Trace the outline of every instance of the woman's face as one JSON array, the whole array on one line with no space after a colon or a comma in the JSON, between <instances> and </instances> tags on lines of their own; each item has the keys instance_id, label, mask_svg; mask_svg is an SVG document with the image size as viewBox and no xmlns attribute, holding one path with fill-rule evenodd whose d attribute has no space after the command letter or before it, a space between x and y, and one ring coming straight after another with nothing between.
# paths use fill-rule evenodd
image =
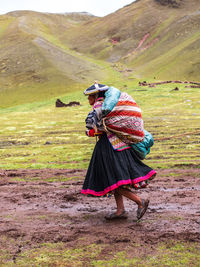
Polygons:
<instances>
[{"instance_id":1,"label":"woman's face","mask_svg":"<svg viewBox=\"0 0 200 267\"><path fill-rule=\"evenodd\" d=\"M96 99L96 95L88 95L88 100L90 105L93 105L94 104Z\"/></svg>"}]
</instances>

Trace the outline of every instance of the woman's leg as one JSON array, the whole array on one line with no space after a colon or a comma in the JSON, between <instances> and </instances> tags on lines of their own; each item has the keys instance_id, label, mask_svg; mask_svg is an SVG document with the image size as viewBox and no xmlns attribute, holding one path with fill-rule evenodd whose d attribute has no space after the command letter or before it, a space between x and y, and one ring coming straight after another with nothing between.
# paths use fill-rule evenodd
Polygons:
<instances>
[{"instance_id":1,"label":"woman's leg","mask_svg":"<svg viewBox=\"0 0 200 267\"><path fill-rule=\"evenodd\" d=\"M124 196L128 198L136 203L137 203L139 208L142 208L142 201L140 197L135 194L131 191L127 189L121 188L117 188L115 191L119 194L117 195L121 195L121 197Z\"/></svg>"},{"instance_id":2,"label":"woman's leg","mask_svg":"<svg viewBox=\"0 0 200 267\"><path fill-rule=\"evenodd\" d=\"M127 215L125 211L123 200L123 196L119 193L116 191L115 190L114 195L117 207L117 211L114 213L109 214L105 216L105 219L110 220L117 219L121 218L119 219L127 219Z\"/></svg>"},{"instance_id":3,"label":"woman's leg","mask_svg":"<svg viewBox=\"0 0 200 267\"><path fill-rule=\"evenodd\" d=\"M117 188L115 191L114 195L117 206L117 211L114 213L107 216L105 216L105 218L111 220L111 219L122 218L127 218L127 217L124 206L123 197L124 196L133 201L138 205L137 214L137 218L138 220L142 218L142 217L145 213L147 209L149 204L149 200L148 199L146 200L142 199L131 191L127 189L121 188Z\"/></svg>"},{"instance_id":4,"label":"woman's leg","mask_svg":"<svg viewBox=\"0 0 200 267\"><path fill-rule=\"evenodd\" d=\"M116 189L114 195L117 207L117 210L115 214L118 215L119 215L125 210L124 205L122 193L121 195Z\"/></svg>"},{"instance_id":5,"label":"woman's leg","mask_svg":"<svg viewBox=\"0 0 200 267\"><path fill-rule=\"evenodd\" d=\"M116 191L121 195L122 195L137 203L138 205L137 214L137 218L138 220L142 218L145 213L147 209L149 204L149 200L147 198L146 200L142 199L131 191L127 189L122 188L118 188Z\"/></svg>"}]
</instances>

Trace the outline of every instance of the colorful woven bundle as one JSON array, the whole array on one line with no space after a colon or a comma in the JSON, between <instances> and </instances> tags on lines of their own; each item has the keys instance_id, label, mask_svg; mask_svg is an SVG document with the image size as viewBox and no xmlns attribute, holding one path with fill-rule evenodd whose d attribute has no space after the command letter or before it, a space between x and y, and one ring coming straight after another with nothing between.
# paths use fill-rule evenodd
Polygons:
<instances>
[{"instance_id":1,"label":"colorful woven bundle","mask_svg":"<svg viewBox=\"0 0 200 267\"><path fill-rule=\"evenodd\" d=\"M145 135L144 133L143 122L141 113L141 109L139 107L133 99L133 98L126 93L122 92L124 93L121 93L120 97L116 105L110 113L105 116L104 121L104 126L107 130L116 134L121 140L127 144L131 144L136 143L143 141Z\"/></svg>"}]
</instances>

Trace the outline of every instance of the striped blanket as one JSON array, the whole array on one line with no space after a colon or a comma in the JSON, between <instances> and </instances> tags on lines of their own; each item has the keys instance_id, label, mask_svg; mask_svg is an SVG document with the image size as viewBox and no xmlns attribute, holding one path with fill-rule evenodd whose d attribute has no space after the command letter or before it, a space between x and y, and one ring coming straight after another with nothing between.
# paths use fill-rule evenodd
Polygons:
<instances>
[{"instance_id":1,"label":"striped blanket","mask_svg":"<svg viewBox=\"0 0 200 267\"><path fill-rule=\"evenodd\" d=\"M122 92L118 101L116 105L111 112L107 114L105 118L103 120L105 129L116 134L123 142L129 145L135 143L137 143L143 141L145 135L144 134L143 122L141 113L141 109L139 107L133 99L133 98L126 93Z\"/></svg>"}]
</instances>

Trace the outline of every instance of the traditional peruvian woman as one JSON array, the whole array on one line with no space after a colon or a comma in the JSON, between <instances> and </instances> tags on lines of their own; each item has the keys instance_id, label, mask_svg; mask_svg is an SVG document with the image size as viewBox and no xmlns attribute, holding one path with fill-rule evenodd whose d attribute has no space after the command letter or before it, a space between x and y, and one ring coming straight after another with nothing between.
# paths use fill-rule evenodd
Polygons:
<instances>
[{"instance_id":1,"label":"traditional peruvian woman","mask_svg":"<svg viewBox=\"0 0 200 267\"><path fill-rule=\"evenodd\" d=\"M84 91L84 94L88 96L89 104L93 106L93 110L88 115L86 119L86 134L90 137L98 136L98 140L94 149L87 172L81 193L86 195L101 196L105 196L110 194L114 194L117 208L115 212L105 216L106 220L119 219L127 219L127 213L124 206L123 196L133 201L138 205L137 212L137 219L142 218L148 207L149 203L149 199L142 199L131 190L134 189L141 189L147 187L150 180L155 177L156 171L152 169L141 161L141 151L139 151L137 145L144 145L145 133L140 109L131 96L126 93L121 93L118 89L104 85L96 83ZM149 147L145 145L145 153L149 153Z\"/></svg>"}]
</instances>

